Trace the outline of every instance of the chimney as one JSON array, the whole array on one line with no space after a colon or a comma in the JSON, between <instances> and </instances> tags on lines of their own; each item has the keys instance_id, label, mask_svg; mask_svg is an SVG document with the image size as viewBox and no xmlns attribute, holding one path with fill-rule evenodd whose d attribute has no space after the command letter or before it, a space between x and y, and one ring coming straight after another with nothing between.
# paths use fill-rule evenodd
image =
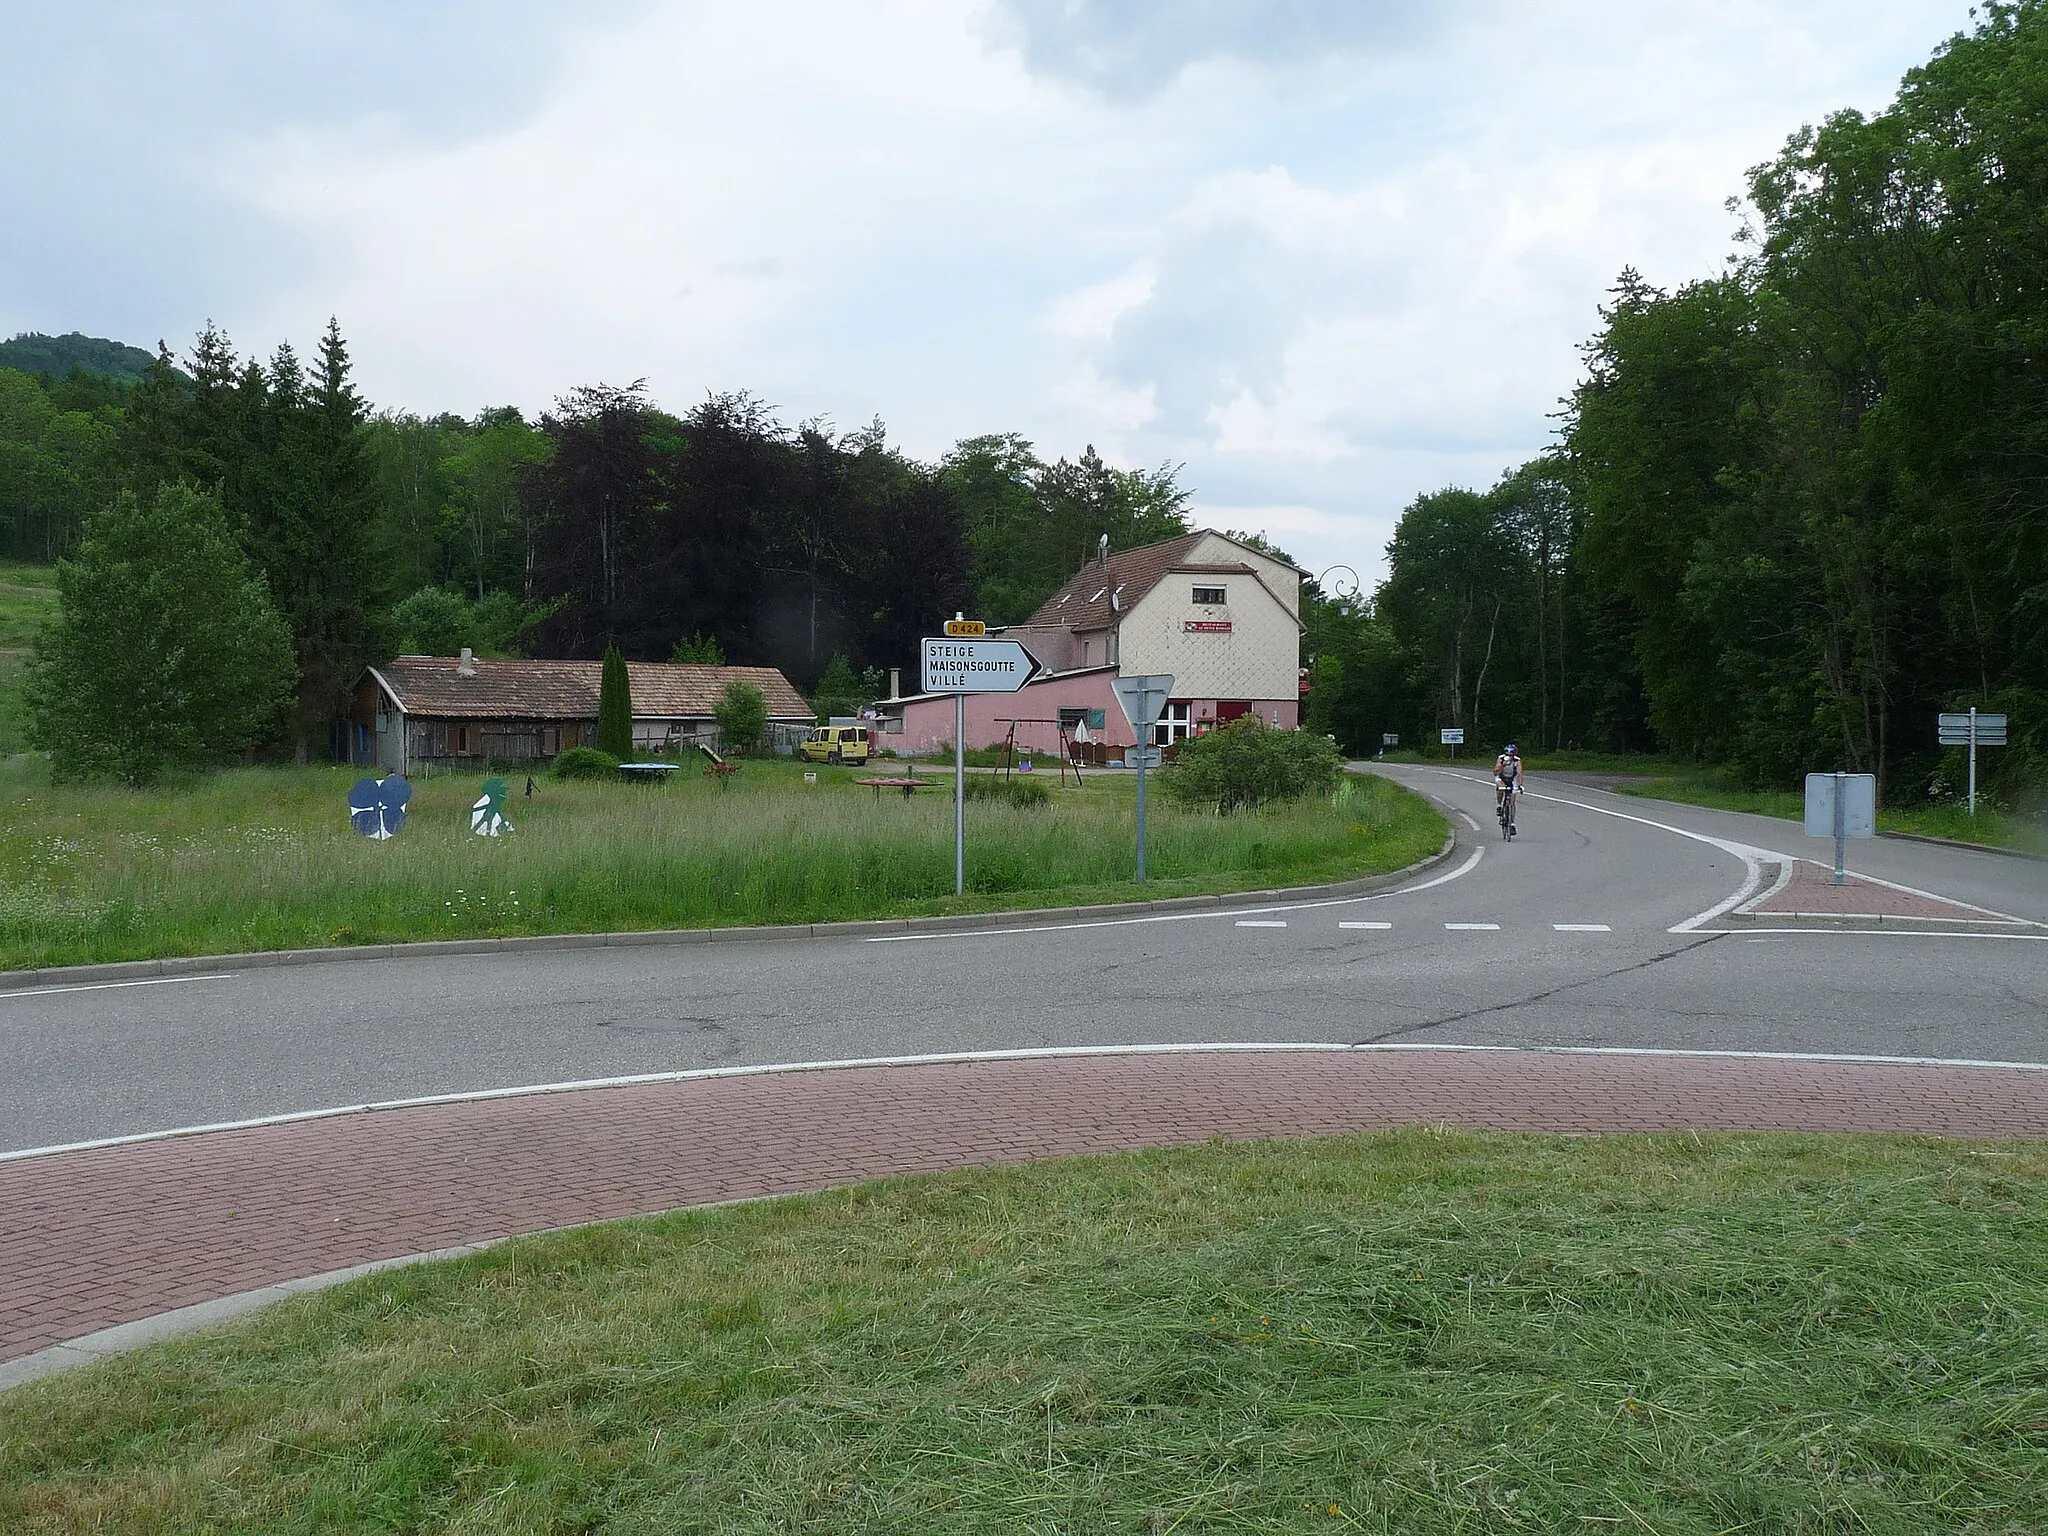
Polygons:
<instances>
[{"instance_id":1,"label":"chimney","mask_svg":"<svg viewBox=\"0 0 2048 1536\"><path fill-rule=\"evenodd\" d=\"M461 650L456 671L458 676L465 677L471 677L477 673L472 647L464 646Z\"/></svg>"},{"instance_id":2,"label":"chimney","mask_svg":"<svg viewBox=\"0 0 2048 1536\"><path fill-rule=\"evenodd\" d=\"M889 700L896 700L900 698L900 668L892 667L889 671Z\"/></svg>"}]
</instances>

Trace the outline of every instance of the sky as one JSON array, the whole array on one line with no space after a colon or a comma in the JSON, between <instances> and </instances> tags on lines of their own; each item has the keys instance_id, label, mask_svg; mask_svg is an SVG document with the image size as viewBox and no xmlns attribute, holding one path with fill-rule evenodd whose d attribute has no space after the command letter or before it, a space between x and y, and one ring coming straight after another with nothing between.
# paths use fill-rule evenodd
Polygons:
<instances>
[{"instance_id":1,"label":"sky","mask_svg":"<svg viewBox=\"0 0 2048 1536\"><path fill-rule=\"evenodd\" d=\"M1900 78L1970 19L1959 0L1152 0L489 0L111 0L89 7L0 0L0 129L18 149L0 169L0 334L77 331L181 349L210 318L245 352L309 344L338 316L369 398L389 411L542 410L576 385L646 380L653 399L681 411L711 391L750 390L790 421L886 422L892 442L928 461L971 434L1021 432L1049 459L1095 447L1124 467L1178 466L1199 523L1266 532L1334 587L1375 581L1402 506L1448 484L1482 487L1549 445L1606 292L1625 265L1664 287L1715 274L1730 255L1745 171L1831 111L1883 109Z\"/></svg>"}]
</instances>

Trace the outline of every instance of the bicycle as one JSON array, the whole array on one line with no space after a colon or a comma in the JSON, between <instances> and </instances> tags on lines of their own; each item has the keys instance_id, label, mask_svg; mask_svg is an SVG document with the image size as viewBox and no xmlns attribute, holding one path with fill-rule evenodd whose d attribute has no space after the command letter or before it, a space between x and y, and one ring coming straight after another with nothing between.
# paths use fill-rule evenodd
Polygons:
<instances>
[{"instance_id":1,"label":"bicycle","mask_svg":"<svg viewBox=\"0 0 2048 1536\"><path fill-rule=\"evenodd\" d=\"M1518 794L1513 787L1496 785L1497 815L1503 840L1511 840L1516 836L1515 803Z\"/></svg>"}]
</instances>

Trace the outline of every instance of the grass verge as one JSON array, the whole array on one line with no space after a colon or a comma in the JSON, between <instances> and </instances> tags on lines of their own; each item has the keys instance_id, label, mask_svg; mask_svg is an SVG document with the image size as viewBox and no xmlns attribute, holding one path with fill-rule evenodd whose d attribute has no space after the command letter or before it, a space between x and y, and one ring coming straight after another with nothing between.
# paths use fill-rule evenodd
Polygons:
<instances>
[{"instance_id":1,"label":"grass verge","mask_svg":"<svg viewBox=\"0 0 2048 1536\"><path fill-rule=\"evenodd\" d=\"M349 830L344 799L356 769L246 769L146 791L51 784L40 760L19 757L0 768L0 968L417 939L799 922L1163 897L1335 880L1396 870L1438 850L1445 825L1425 801L1381 780L1361 779L1344 796L1219 818L1170 806L1160 795L1150 809L1149 884L1131 882L1135 829L1129 775L1090 774L1085 790L1055 790L1044 808L980 802L968 807L968 896L954 899L951 795L935 789L909 798L856 785L863 770L822 768L814 785L788 760L749 762L724 790L686 773L667 786L539 780L532 799L515 776L507 811L517 831L495 841L470 835L466 815L483 776L437 775L418 782L407 826L392 842L370 843Z\"/></svg>"},{"instance_id":2,"label":"grass verge","mask_svg":"<svg viewBox=\"0 0 2048 1536\"><path fill-rule=\"evenodd\" d=\"M2026 1532L2048 1527L2048 1149L1899 1139L1764 1136L1547 1138L1410 1131L1316 1142L1225 1145L886 1181L832 1194L677 1215L523 1240L459 1262L371 1277L219 1330L0 1395L0 1527L9 1531L972 1532Z\"/></svg>"}]
</instances>

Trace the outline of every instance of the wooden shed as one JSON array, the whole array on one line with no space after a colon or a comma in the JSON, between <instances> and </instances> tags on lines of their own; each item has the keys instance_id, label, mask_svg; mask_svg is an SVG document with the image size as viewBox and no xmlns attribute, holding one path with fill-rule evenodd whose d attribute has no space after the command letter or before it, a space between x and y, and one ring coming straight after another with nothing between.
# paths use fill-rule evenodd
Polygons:
<instances>
[{"instance_id":1,"label":"wooden shed","mask_svg":"<svg viewBox=\"0 0 2048 1536\"><path fill-rule=\"evenodd\" d=\"M484 659L465 653L460 658L405 656L366 671L356 688L347 724L349 760L406 774L433 767L476 769L490 763L540 762L594 740L602 665L600 661ZM715 736L714 708L727 684L738 679L760 687L767 704L772 739L781 747L814 725L813 710L777 668L628 662L636 753L670 750Z\"/></svg>"}]
</instances>

